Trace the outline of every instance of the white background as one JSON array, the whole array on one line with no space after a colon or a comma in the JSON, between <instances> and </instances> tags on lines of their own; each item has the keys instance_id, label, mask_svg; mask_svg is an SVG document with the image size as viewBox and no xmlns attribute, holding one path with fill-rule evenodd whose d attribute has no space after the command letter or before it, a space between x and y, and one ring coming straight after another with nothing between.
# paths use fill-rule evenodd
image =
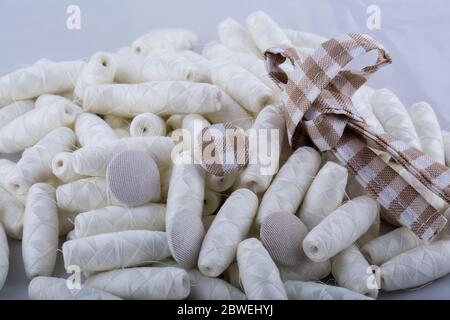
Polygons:
<instances>
[{"instance_id":1,"label":"white background","mask_svg":"<svg viewBox=\"0 0 450 320\"><path fill-rule=\"evenodd\" d=\"M370 34L384 45L392 56L394 63L378 72L368 83L375 88L388 87L397 94L407 107L420 100L428 101L435 109L444 129L450 129L450 4L448 0L335 0L312 0L308 1L280 0L242 0L238 1L188 0L160 0L154 1L128 0L0 0L0 71L1 75L45 57L56 61L70 59L87 58L96 51L115 51L121 47L129 44L140 35L154 28L169 27L180 27L193 29L200 36L199 52L205 43L217 38L216 25L224 18L231 17L243 23L250 12L261 9L273 17L282 27L314 32L329 37L348 32L361 32ZM0 293L0 298L27 298L26 287L18 241L12 244L11 272L4 288ZM402 298L441 298L450 299L450 278L433 283L419 290L411 290L383 297ZM81 30L71 31L66 28L66 9L71 3L81 7ZM372 4L378 5L381 10L381 30L368 30L366 26L366 8Z\"/></svg>"},{"instance_id":2,"label":"white background","mask_svg":"<svg viewBox=\"0 0 450 320\"><path fill-rule=\"evenodd\" d=\"M169 27L183 27L193 29L200 37L199 51L205 43L217 38L216 26L223 18L232 17L243 23L250 12L261 9L270 14L282 27L315 32L328 37L348 32L361 32L368 33L380 41L392 55L394 63L374 76L370 83L376 88L387 87L394 91L407 106L421 100L426 100L438 111L444 128L450 129L449 95L450 90L450 4L448 0L292 0L150 0L0 0L0 37L1 41L0 62L0 75L24 65L29 64L43 57L56 60L86 58L98 50L112 51L129 44L140 35L154 28ZM66 29L66 8L71 4L79 5L82 12L82 29L77 32ZM366 9L370 4L377 4L381 10L381 29L372 31L366 28Z\"/></svg>"}]
</instances>

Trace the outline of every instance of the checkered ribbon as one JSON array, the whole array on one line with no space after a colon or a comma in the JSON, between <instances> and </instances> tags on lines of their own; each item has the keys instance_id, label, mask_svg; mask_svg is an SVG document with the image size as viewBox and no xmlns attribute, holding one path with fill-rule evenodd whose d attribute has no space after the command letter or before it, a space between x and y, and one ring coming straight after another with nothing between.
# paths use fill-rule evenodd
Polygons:
<instances>
[{"instance_id":1,"label":"checkered ribbon","mask_svg":"<svg viewBox=\"0 0 450 320\"><path fill-rule=\"evenodd\" d=\"M427 202L423 197L386 163L378 157L371 147L386 151L429 189L447 202L450 202L450 169L434 161L431 157L388 134L368 125L354 107L351 100L352 94L367 81L368 77L381 67L392 62L383 47L367 35L357 34L348 34L324 42L313 54L302 62L294 48L279 47L268 49L265 54L266 66L270 76L281 89L288 135L291 146L296 149L310 141L321 151L330 151L346 166L371 197L375 198L398 222L409 228L422 240L432 240L443 228L447 222L446 218ZM356 72L344 69L347 64L355 58L370 51L377 51L377 58L375 64L367 66ZM285 61L287 57L294 68L289 76L279 67Z\"/></svg>"}]
</instances>

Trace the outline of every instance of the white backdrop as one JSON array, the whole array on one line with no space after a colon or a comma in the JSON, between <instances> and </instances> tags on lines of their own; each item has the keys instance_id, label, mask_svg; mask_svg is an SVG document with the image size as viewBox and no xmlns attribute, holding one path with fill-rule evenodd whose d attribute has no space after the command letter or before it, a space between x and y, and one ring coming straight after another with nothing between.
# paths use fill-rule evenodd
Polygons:
<instances>
[{"instance_id":1,"label":"white backdrop","mask_svg":"<svg viewBox=\"0 0 450 320\"><path fill-rule=\"evenodd\" d=\"M43 58L58 60L86 58L96 51L114 51L123 46L128 45L141 34L154 28L167 27L181 27L193 29L200 37L199 52L206 42L217 38L216 24L226 17L232 17L243 23L250 12L261 9L273 17L282 27L314 32L328 37L348 32L361 32L368 33L383 43L393 57L394 63L378 72L368 84L376 88L387 87L394 91L407 107L417 101L426 100L437 110L443 129L450 129L450 109L449 105L450 89L450 6L448 0L358 0L304 0L231 0L223 1L201 0L166 0L160 1L126 0L0 0L0 38L2 42L0 57L0 75ZM26 298L26 281L23 274L19 242L13 242L11 271L6 286L0 293L0 298ZM383 296L395 298L450 298L450 277L419 289ZM81 30L70 30L66 29L67 7L74 4L81 8ZM381 14L381 28L377 30L368 30L366 23L368 16L365 9L372 4L379 6Z\"/></svg>"},{"instance_id":2,"label":"white backdrop","mask_svg":"<svg viewBox=\"0 0 450 320\"><path fill-rule=\"evenodd\" d=\"M217 37L216 30L217 23L228 16L243 22L250 12L261 9L267 12L283 27L315 32L328 37L347 32L361 32L368 33L383 43L393 57L394 63L374 76L370 83L376 88L387 87L394 91L407 106L421 100L426 100L438 111L443 127L450 130L449 94L450 86L450 6L448 0L273 0L228 0L224 1L204 0L45 0L0 0L0 38L2 42L0 60L0 75L24 64L30 64L43 57L56 60L73 59L87 57L99 50L112 51L129 44L141 34L158 27L181 27L190 28L199 34L201 45ZM67 30L66 25L66 7L76 3L81 9L81 30ZM377 4L381 11L381 30L368 30L366 24L367 17L366 10L370 4Z\"/></svg>"}]
</instances>

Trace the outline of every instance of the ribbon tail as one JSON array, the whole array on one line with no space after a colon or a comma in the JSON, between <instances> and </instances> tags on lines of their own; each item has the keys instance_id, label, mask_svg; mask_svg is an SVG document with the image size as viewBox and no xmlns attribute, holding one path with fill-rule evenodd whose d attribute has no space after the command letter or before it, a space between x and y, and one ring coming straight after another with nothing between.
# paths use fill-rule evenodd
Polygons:
<instances>
[{"instance_id":1,"label":"ribbon tail","mask_svg":"<svg viewBox=\"0 0 450 320\"><path fill-rule=\"evenodd\" d=\"M442 215L433 207L411 186L394 170L374 153L361 139L357 134L349 130L346 130L337 145L331 150L338 160L342 162L356 178L356 179L372 198L378 201L384 208L390 212L399 223L410 229L421 239L427 241L431 241L446 225L447 219Z\"/></svg>"},{"instance_id":2,"label":"ribbon tail","mask_svg":"<svg viewBox=\"0 0 450 320\"><path fill-rule=\"evenodd\" d=\"M436 162L431 157L419 150L410 146L406 143L384 132L382 133L375 132L371 128L364 124L355 122L349 122L348 126L373 143L382 150L388 152L396 162L403 166L407 170L432 192L444 200L445 202L450 203L450 169L442 164Z\"/></svg>"}]
</instances>

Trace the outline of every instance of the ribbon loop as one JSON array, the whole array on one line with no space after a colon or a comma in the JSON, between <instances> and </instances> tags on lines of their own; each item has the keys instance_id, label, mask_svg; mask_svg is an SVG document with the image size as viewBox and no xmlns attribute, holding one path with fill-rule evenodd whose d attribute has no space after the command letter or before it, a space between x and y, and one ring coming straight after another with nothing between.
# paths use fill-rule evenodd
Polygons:
<instances>
[{"instance_id":1,"label":"ribbon loop","mask_svg":"<svg viewBox=\"0 0 450 320\"><path fill-rule=\"evenodd\" d=\"M292 146L292 137L298 125L305 114L324 90L329 91L331 95L338 100L349 97L366 82L368 77L375 72L382 66L391 63L391 59L382 46L366 35L354 34L348 34L326 41L310 56L302 63L298 55L293 48L280 47L268 49L265 54L267 68L270 76L282 89L282 98L285 103L285 110L289 140ZM373 50L377 50L377 58L375 64L363 67L358 73L343 69L356 57ZM294 68L289 78L279 65L283 63L289 58ZM347 110L352 118L359 118L354 110ZM346 105L341 103L332 103L337 106Z\"/></svg>"},{"instance_id":2,"label":"ribbon loop","mask_svg":"<svg viewBox=\"0 0 450 320\"><path fill-rule=\"evenodd\" d=\"M282 64L286 61L286 58L288 58L293 66L300 64L301 60L297 52L294 48L286 47L277 47L268 49L264 54L265 58L266 68L268 70L269 76L278 86L283 91L288 81L288 77L286 73L280 66Z\"/></svg>"}]
</instances>

